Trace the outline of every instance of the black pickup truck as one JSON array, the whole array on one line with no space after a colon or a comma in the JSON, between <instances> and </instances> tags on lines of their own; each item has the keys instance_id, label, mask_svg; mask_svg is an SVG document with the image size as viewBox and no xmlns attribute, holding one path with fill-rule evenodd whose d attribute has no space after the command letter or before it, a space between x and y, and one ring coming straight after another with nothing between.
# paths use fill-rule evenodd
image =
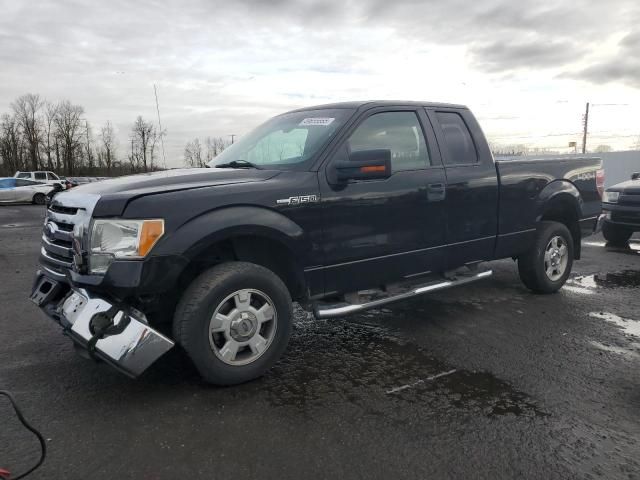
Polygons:
<instances>
[{"instance_id":1,"label":"black pickup truck","mask_svg":"<svg viewBox=\"0 0 640 480\"><path fill-rule=\"evenodd\" d=\"M606 240L613 245L621 245L626 244L634 232L640 231L640 172L636 172L631 175L631 180L614 185L606 190L603 197L603 212L602 233Z\"/></svg>"},{"instance_id":2,"label":"black pickup truck","mask_svg":"<svg viewBox=\"0 0 640 480\"><path fill-rule=\"evenodd\" d=\"M209 168L173 170L108 180L57 194L49 205L43 233L40 264L30 298L71 337L80 350L135 377L175 344L184 349L207 382L230 385L253 379L267 370L285 351L292 325L292 300L313 311L318 318L334 317L489 277L492 273L480 263L501 258L516 259L521 279L533 292L552 293L562 287L580 254L581 238L594 232L598 225L604 176L599 159L583 158L495 162L477 121L465 106L417 102L377 102L342 103L301 109L276 116L240 139L210 163Z\"/></svg>"}]
</instances>

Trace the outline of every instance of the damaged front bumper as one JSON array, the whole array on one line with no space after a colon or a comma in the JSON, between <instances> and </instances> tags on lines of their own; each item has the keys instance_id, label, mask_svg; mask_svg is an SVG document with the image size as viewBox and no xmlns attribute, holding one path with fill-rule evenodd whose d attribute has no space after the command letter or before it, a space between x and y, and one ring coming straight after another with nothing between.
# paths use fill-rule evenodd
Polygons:
<instances>
[{"instance_id":1,"label":"damaged front bumper","mask_svg":"<svg viewBox=\"0 0 640 480\"><path fill-rule=\"evenodd\" d=\"M72 288L48 277L40 272L36 278L31 298L48 316L60 324L68 336L80 347L88 352L91 357L105 361L122 372L132 377L137 377L162 355L174 346L174 342L151 327L143 313L126 305L122 305L108 300L83 289Z\"/></svg>"}]
</instances>

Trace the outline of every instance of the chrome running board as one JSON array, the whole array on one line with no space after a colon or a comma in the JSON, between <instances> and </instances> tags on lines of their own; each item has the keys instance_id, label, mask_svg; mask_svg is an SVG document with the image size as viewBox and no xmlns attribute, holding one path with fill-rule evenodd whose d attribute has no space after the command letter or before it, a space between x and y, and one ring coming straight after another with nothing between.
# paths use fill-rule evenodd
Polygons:
<instances>
[{"instance_id":1,"label":"chrome running board","mask_svg":"<svg viewBox=\"0 0 640 480\"><path fill-rule=\"evenodd\" d=\"M408 299L423 294L446 289L477 281L490 276L493 274L492 270L488 270L469 275L463 276L457 279L449 280L412 287L409 291L362 303L354 304L344 302L333 304L316 303L314 306L314 313L317 319L322 319L338 317L385 305L392 302Z\"/></svg>"}]
</instances>

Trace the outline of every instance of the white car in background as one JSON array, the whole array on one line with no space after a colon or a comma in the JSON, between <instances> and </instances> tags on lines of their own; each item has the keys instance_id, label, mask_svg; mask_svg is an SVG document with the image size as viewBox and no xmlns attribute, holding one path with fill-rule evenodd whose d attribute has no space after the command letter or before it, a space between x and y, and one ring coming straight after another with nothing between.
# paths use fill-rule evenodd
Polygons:
<instances>
[{"instance_id":1,"label":"white car in background","mask_svg":"<svg viewBox=\"0 0 640 480\"><path fill-rule=\"evenodd\" d=\"M65 182L59 178L56 174L50 171L19 171L15 173L14 178L17 178L31 180L37 182L51 184L60 184L63 188L67 188Z\"/></svg>"},{"instance_id":2,"label":"white car in background","mask_svg":"<svg viewBox=\"0 0 640 480\"><path fill-rule=\"evenodd\" d=\"M0 203L21 203L25 202L43 205L46 203L46 195L56 189L54 184L41 183L26 179L20 178L9 178L0 178Z\"/></svg>"}]
</instances>

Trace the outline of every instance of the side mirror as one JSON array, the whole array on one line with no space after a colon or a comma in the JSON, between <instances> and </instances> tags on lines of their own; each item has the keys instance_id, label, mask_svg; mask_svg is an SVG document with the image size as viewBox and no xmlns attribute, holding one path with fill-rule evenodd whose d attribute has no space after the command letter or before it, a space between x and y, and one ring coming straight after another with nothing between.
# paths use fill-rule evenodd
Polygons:
<instances>
[{"instance_id":1,"label":"side mirror","mask_svg":"<svg viewBox=\"0 0 640 480\"><path fill-rule=\"evenodd\" d=\"M390 177L391 173L391 151L387 149L377 149L373 150L364 150L351 153L348 161L336 161L333 166L336 169L338 181L343 182L350 180L363 180L384 179Z\"/></svg>"},{"instance_id":2,"label":"side mirror","mask_svg":"<svg viewBox=\"0 0 640 480\"><path fill-rule=\"evenodd\" d=\"M631 180L636 180L640 179L640 172L634 172L636 173L632 173L631 178Z\"/></svg>"}]
</instances>

